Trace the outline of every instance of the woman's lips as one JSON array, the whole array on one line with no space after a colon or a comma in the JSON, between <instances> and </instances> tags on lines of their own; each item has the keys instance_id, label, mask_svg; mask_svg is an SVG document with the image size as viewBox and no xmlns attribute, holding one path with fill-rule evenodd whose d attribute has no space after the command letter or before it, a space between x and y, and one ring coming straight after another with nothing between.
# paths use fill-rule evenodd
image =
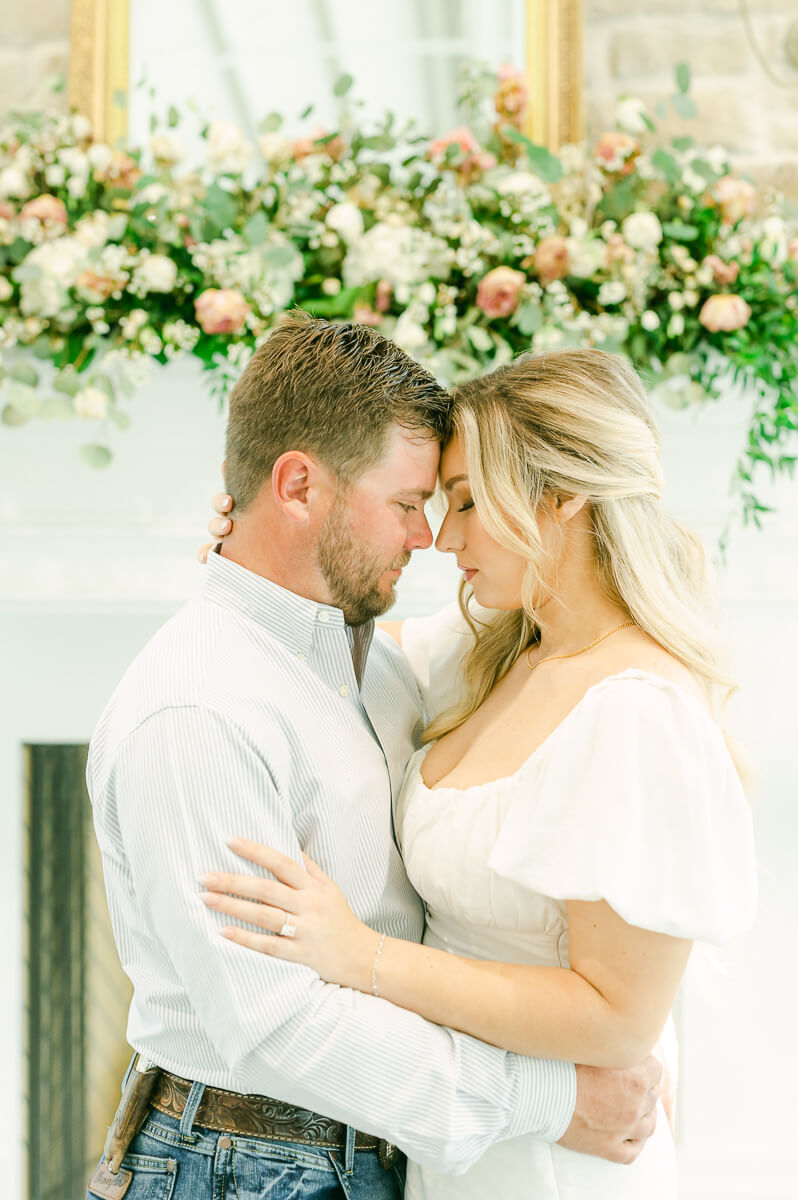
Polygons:
<instances>
[{"instance_id":1,"label":"woman's lips","mask_svg":"<svg viewBox=\"0 0 798 1200\"><path fill-rule=\"evenodd\" d=\"M473 577L477 572L477 569L466 568L462 568L466 582L470 582Z\"/></svg>"}]
</instances>

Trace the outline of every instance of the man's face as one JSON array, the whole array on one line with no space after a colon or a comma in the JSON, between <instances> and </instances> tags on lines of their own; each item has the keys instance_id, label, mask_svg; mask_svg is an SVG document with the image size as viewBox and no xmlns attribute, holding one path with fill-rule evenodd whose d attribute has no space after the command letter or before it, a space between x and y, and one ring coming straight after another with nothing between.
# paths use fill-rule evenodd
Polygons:
<instances>
[{"instance_id":1,"label":"man's face","mask_svg":"<svg viewBox=\"0 0 798 1200\"><path fill-rule=\"evenodd\" d=\"M424 513L424 504L434 490L439 462L439 445L435 440L419 438L397 426L391 430L382 460L362 475L354 485L340 488L320 530L317 545L318 564L331 594L331 603L340 608L349 624L358 625L383 614L395 603L394 587L415 548L426 548L432 544L432 534Z\"/></svg>"}]
</instances>

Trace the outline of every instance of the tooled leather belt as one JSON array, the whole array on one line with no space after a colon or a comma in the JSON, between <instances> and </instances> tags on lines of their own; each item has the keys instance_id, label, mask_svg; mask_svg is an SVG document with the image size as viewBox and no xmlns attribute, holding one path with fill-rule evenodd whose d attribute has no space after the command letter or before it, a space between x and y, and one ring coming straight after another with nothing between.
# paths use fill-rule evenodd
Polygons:
<instances>
[{"instance_id":1,"label":"tooled leather belt","mask_svg":"<svg viewBox=\"0 0 798 1200\"><path fill-rule=\"evenodd\" d=\"M196 1126L224 1133L296 1143L345 1151L347 1127L343 1123L315 1112L298 1108L284 1102L259 1095L244 1095L206 1086L194 1120ZM192 1083L163 1069L150 1098L150 1104L159 1112L179 1120L183 1114ZM400 1153L393 1144L358 1131L355 1137L355 1151L369 1150L377 1151L381 1165L386 1168L392 1166Z\"/></svg>"}]
</instances>

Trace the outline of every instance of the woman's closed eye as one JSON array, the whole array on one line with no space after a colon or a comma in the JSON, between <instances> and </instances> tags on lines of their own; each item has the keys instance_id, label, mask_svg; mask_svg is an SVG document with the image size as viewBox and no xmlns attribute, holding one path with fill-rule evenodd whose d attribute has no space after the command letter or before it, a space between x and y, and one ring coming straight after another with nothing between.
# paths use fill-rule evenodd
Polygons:
<instances>
[{"instance_id":1,"label":"woman's closed eye","mask_svg":"<svg viewBox=\"0 0 798 1200\"><path fill-rule=\"evenodd\" d=\"M474 507L474 502L470 499L463 502L462 506L457 509L458 512L464 512Z\"/></svg>"}]
</instances>

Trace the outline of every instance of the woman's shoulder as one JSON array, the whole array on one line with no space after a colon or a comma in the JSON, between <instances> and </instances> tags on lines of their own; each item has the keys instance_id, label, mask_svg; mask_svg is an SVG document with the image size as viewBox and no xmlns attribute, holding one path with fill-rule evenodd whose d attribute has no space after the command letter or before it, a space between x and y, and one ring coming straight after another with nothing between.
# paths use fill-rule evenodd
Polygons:
<instances>
[{"instance_id":1,"label":"woman's shoulder","mask_svg":"<svg viewBox=\"0 0 798 1200\"><path fill-rule=\"evenodd\" d=\"M614 646L608 646L586 664L583 674L584 691L598 689L600 695L611 696L636 691L638 702L645 703L645 696L663 688L676 697L687 697L700 705L711 720L711 708L706 688L701 680L671 653L641 630L634 630L628 638Z\"/></svg>"}]
</instances>

